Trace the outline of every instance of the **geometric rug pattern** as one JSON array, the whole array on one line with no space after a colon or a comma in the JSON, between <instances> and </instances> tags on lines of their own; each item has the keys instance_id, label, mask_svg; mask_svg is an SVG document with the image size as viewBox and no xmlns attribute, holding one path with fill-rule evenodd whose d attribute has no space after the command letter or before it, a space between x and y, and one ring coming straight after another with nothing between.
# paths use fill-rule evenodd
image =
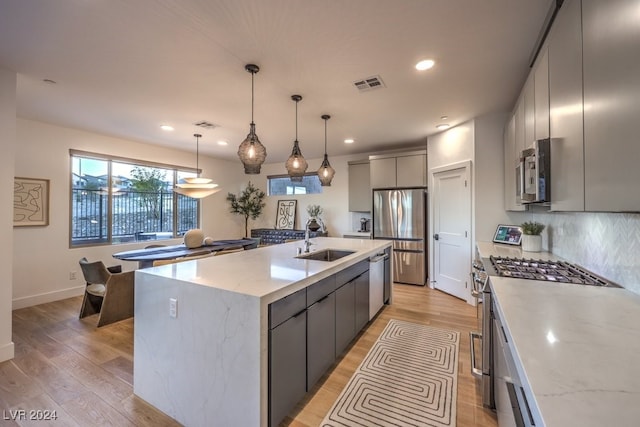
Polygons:
<instances>
[{"instance_id":1,"label":"geometric rug pattern","mask_svg":"<svg viewBox=\"0 0 640 427\"><path fill-rule=\"evenodd\" d=\"M391 319L388 324L346 386L321 424L322 427L353 426L456 426L457 379L459 343L459 333L453 331Z\"/></svg>"}]
</instances>

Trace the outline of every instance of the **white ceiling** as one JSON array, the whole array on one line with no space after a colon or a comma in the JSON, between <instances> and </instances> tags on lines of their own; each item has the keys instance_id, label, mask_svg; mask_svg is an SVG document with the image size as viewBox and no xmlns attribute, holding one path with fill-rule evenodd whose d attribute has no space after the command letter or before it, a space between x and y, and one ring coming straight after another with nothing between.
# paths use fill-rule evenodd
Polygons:
<instances>
[{"instance_id":1,"label":"white ceiling","mask_svg":"<svg viewBox=\"0 0 640 427\"><path fill-rule=\"evenodd\" d=\"M98 0L0 0L0 66L18 72L18 116L149 143L195 150L194 123L205 119L221 127L202 131L201 151L220 158L236 159L237 147L247 134L251 117L251 75L243 69L246 63L255 63L262 69L255 77L255 118L257 133L268 152L267 162L285 161L295 136L295 105L290 95L299 94L298 138L304 155L311 159L322 156L324 140L323 113L333 116L327 123L329 156L422 144L446 115L452 126L486 113L510 110L527 74L529 60L551 0ZM387 88L360 93L353 87L353 81L380 74ZM437 61L433 70L417 72L414 63L429 57ZM159 130L160 124L172 124L176 131L169 133ZM229 141L228 147L217 146L218 139ZM345 145L343 139L354 138L355 144ZM57 84L44 84L43 79L55 80Z\"/></svg>"}]
</instances>

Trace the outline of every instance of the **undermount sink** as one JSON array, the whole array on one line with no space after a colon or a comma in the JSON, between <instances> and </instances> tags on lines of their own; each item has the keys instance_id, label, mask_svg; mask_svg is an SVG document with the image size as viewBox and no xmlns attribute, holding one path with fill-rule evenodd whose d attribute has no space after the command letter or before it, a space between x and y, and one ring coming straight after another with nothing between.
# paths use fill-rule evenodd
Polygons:
<instances>
[{"instance_id":1,"label":"undermount sink","mask_svg":"<svg viewBox=\"0 0 640 427\"><path fill-rule=\"evenodd\" d=\"M355 253L355 251L342 250L330 249L321 250L297 256L297 258L320 261L331 262L341 258Z\"/></svg>"}]
</instances>

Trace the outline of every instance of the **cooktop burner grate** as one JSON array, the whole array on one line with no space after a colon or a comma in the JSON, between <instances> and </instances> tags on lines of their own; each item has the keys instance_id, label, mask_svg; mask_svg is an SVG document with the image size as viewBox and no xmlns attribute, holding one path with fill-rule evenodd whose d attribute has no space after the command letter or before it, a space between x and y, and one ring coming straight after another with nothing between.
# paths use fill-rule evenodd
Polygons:
<instances>
[{"instance_id":1,"label":"cooktop burner grate","mask_svg":"<svg viewBox=\"0 0 640 427\"><path fill-rule=\"evenodd\" d=\"M596 286L617 286L611 283L580 267L563 261L555 261L500 257L491 256L490 259L498 275L505 277L566 283L578 284Z\"/></svg>"}]
</instances>

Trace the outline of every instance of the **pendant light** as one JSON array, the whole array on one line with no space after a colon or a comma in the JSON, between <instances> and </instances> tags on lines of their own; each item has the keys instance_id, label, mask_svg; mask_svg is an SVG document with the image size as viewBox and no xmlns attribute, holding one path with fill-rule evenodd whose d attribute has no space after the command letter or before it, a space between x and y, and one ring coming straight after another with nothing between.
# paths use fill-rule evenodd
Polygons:
<instances>
[{"instance_id":1,"label":"pendant light","mask_svg":"<svg viewBox=\"0 0 640 427\"><path fill-rule=\"evenodd\" d=\"M199 139L203 136L200 134L194 134L196 141L196 169L197 177L187 177L182 179L183 183L178 183L174 188L174 192L190 197L198 199L206 197L220 191L217 184L213 184L211 179L200 177L199 160Z\"/></svg>"},{"instance_id":2,"label":"pendant light","mask_svg":"<svg viewBox=\"0 0 640 427\"><path fill-rule=\"evenodd\" d=\"M257 135L255 132L255 124L253 120L254 108L254 75L259 71L259 67L254 64L247 64L244 69L251 74L252 88L252 95L251 116L250 131L246 138L240 145L238 151L238 155L244 166L245 174L259 174L261 166L264 162L266 158L266 148L261 144Z\"/></svg>"},{"instance_id":3,"label":"pendant light","mask_svg":"<svg viewBox=\"0 0 640 427\"><path fill-rule=\"evenodd\" d=\"M331 182L335 174L335 170L331 166L328 159L327 150L327 121L332 116L328 115L322 115L321 117L325 122L325 150L323 162L317 172L322 186L331 186Z\"/></svg>"},{"instance_id":4,"label":"pendant light","mask_svg":"<svg viewBox=\"0 0 640 427\"><path fill-rule=\"evenodd\" d=\"M302 181L304 175L308 167L308 163L304 158L299 147L298 134L298 103L303 97L299 95L292 95L291 98L296 104L296 135L292 151L290 156L286 162L285 166L292 181L298 182Z\"/></svg>"}]
</instances>

